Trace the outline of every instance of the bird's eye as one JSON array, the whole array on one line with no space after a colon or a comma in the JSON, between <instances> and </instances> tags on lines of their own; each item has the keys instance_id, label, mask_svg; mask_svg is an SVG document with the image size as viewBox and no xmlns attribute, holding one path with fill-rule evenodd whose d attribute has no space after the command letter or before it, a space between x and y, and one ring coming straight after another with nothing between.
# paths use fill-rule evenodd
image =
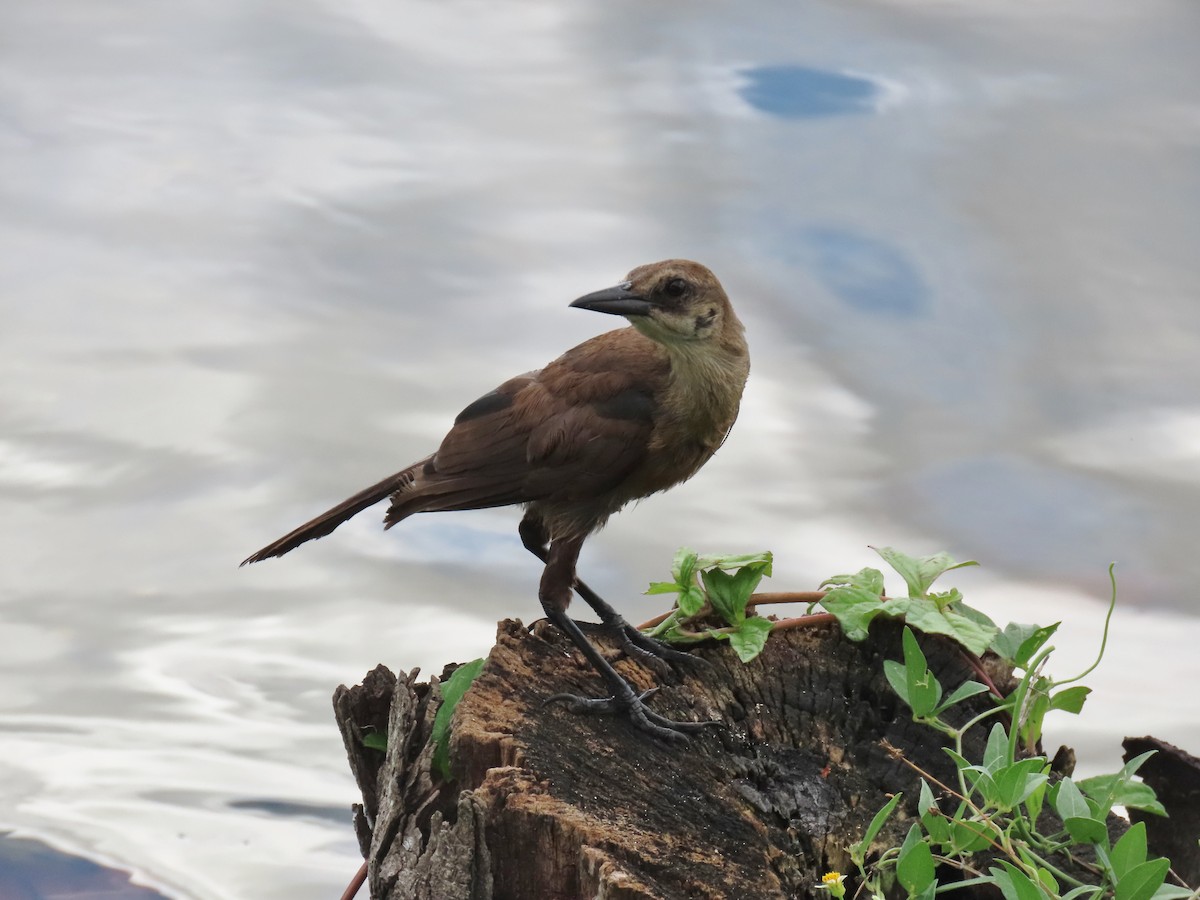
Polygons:
<instances>
[{"instance_id":1,"label":"bird's eye","mask_svg":"<svg viewBox=\"0 0 1200 900\"><path fill-rule=\"evenodd\" d=\"M689 284L682 278L676 277L667 281L664 287L665 293L673 297L681 297L687 290Z\"/></svg>"}]
</instances>

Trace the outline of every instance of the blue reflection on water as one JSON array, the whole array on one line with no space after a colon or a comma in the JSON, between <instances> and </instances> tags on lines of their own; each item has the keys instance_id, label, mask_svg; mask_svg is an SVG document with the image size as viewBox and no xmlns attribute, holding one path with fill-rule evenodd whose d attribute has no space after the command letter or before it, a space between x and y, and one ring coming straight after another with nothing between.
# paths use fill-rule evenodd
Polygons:
<instances>
[{"instance_id":1,"label":"blue reflection on water","mask_svg":"<svg viewBox=\"0 0 1200 900\"><path fill-rule=\"evenodd\" d=\"M817 275L831 291L852 307L863 311L878 312L907 317L922 313L927 309L930 299L929 288L920 272L903 251L892 244L852 231L829 227L805 229L801 237L812 258L808 261Z\"/></svg>"},{"instance_id":2,"label":"blue reflection on water","mask_svg":"<svg viewBox=\"0 0 1200 900\"><path fill-rule=\"evenodd\" d=\"M767 113L784 118L810 118L872 112L880 93L877 85L866 79L823 70L791 65L753 67L744 71L750 82L740 90L742 97L755 108Z\"/></svg>"},{"instance_id":3,"label":"blue reflection on water","mask_svg":"<svg viewBox=\"0 0 1200 900\"><path fill-rule=\"evenodd\" d=\"M35 840L15 837L0 833L0 898L85 897L103 897L109 900L165 900L164 896L150 888L131 884L127 873L104 867L94 862L59 851Z\"/></svg>"}]
</instances>

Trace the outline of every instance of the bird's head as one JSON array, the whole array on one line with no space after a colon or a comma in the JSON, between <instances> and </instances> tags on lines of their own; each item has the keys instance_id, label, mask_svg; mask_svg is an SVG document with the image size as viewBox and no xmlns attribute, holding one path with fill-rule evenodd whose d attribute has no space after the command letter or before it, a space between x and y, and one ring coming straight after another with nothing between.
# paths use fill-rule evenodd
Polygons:
<instances>
[{"instance_id":1,"label":"bird's head","mask_svg":"<svg viewBox=\"0 0 1200 900\"><path fill-rule=\"evenodd\" d=\"M636 267L619 285L586 295L574 301L570 306L627 317L632 325L648 337L663 344L709 340L722 337L730 330L741 331L741 326L720 283L710 270L701 264L687 260L673 259Z\"/></svg>"}]
</instances>

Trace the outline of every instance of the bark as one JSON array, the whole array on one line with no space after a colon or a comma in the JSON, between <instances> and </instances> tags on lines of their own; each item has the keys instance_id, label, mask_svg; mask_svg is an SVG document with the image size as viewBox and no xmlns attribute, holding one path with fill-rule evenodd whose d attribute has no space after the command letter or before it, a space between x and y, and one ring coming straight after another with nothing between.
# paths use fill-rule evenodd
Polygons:
<instances>
[{"instance_id":1,"label":"bark","mask_svg":"<svg viewBox=\"0 0 1200 900\"><path fill-rule=\"evenodd\" d=\"M916 808L918 776L897 754L949 784L955 776L939 733L915 723L884 678L882 660L901 658L899 625L881 620L862 644L846 641L835 624L777 632L756 661L743 665L726 644L703 645L692 652L706 662L676 672L651 703L671 718L726 722L684 745L666 745L635 731L620 717L578 716L544 700L561 691L594 696L601 684L557 630L504 621L484 669L456 709L450 745L453 781L447 782L433 770L429 734L441 697L439 680L420 684L415 671L399 679L380 666L356 689L338 688L334 706L364 801L356 816L372 897L393 900L635 898L790 898L808 896L824 871L852 871L847 851L893 792L905 791L905 802L877 840L880 848L901 842ZM936 637L921 637L930 666L948 692L975 674L957 646ZM660 681L640 665L622 658L617 667L638 689ZM364 747L362 735L374 730L388 734L387 753ZM991 702L977 696L955 713L963 721ZM974 729L968 758L982 754L983 729ZM609 650L602 633L592 639Z\"/></svg>"},{"instance_id":2,"label":"bark","mask_svg":"<svg viewBox=\"0 0 1200 900\"><path fill-rule=\"evenodd\" d=\"M1165 818L1130 810L1131 821L1146 823L1148 843L1153 854L1171 859L1173 871L1188 885L1200 884L1200 760L1182 750L1156 738L1147 736L1138 738L1126 738L1123 743L1125 761L1150 750L1157 751L1139 770L1139 776L1152 788L1169 815Z\"/></svg>"}]
</instances>

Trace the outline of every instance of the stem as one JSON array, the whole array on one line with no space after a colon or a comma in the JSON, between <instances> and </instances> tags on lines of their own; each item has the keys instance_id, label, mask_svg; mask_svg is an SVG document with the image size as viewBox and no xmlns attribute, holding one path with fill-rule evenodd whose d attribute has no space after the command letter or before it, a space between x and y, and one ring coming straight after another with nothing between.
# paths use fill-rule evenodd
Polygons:
<instances>
[{"instance_id":1,"label":"stem","mask_svg":"<svg viewBox=\"0 0 1200 900\"><path fill-rule=\"evenodd\" d=\"M1045 868L1053 875L1062 882L1068 883L1073 887L1090 886L1059 869L1044 858L1027 847L1026 851L1031 858L1035 860L1037 864ZM1035 877L1037 873L1030 873Z\"/></svg>"},{"instance_id":2,"label":"stem","mask_svg":"<svg viewBox=\"0 0 1200 900\"><path fill-rule=\"evenodd\" d=\"M804 591L800 592L764 592L752 594L748 601L747 606L775 604L782 603L814 603L824 598L826 591Z\"/></svg>"},{"instance_id":3,"label":"stem","mask_svg":"<svg viewBox=\"0 0 1200 900\"><path fill-rule=\"evenodd\" d=\"M747 602L747 608L763 605L790 603L813 603L818 601L826 595L826 591L803 591L801 592L766 592L752 594ZM652 618L637 626L640 631L656 627L677 611L673 609ZM817 624L817 621L835 621L831 614L814 614L815 621L810 624ZM776 624L776 628L784 623L803 622L811 618L806 616L795 619L788 619ZM793 624L788 627L798 627Z\"/></svg>"},{"instance_id":4,"label":"stem","mask_svg":"<svg viewBox=\"0 0 1200 900\"><path fill-rule=\"evenodd\" d=\"M1109 572L1111 587L1111 595L1104 626L1101 645L1096 659L1090 667L1075 677L1054 683L1054 686L1069 684L1080 680L1088 675L1099 665L1104 654L1108 638L1111 619L1114 611L1117 597L1117 587L1115 577L1115 563L1110 563Z\"/></svg>"},{"instance_id":5,"label":"stem","mask_svg":"<svg viewBox=\"0 0 1200 900\"><path fill-rule=\"evenodd\" d=\"M1011 726L1008 738L1008 761L1015 761L1020 735L1025 723L1024 715L1026 704L1033 681L1038 675L1045 660L1056 649L1051 646L1043 649L1027 666L1025 673L1014 691L1011 712Z\"/></svg>"},{"instance_id":6,"label":"stem","mask_svg":"<svg viewBox=\"0 0 1200 900\"><path fill-rule=\"evenodd\" d=\"M1003 695L999 689L995 684L986 670L980 657L965 648L961 650L963 656L984 685L988 688L991 694L998 699L1003 699Z\"/></svg>"},{"instance_id":7,"label":"stem","mask_svg":"<svg viewBox=\"0 0 1200 900\"><path fill-rule=\"evenodd\" d=\"M885 739L880 743L887 753L912 769L931 783L936 785L949 795L967 803L970 808L977 813L981 811L969 798L965 792L961 793L953 789L905 757L903 752Z\"/></svg>"},{"instance_id":8,"label":"stem","mask_svg":"<svg viewBox=\"0 0 1200 900\"><path fill-rule=\"evenodd\" d=\"M816 613L803 616L779 620L773 623L772 631L778 631L836 623L837 619L832 613Z\"/></svg>"},{"instance_id":9,"label":"stem","mask_svg":"<svg viewBox=\"0 0 1200 900\"><path fill-rule=\"evenodd\" d=\"M342 896L341 900L352 900L356 895L366 880L368 872L368 864L365 860L351 880Z\"/></svg>"}]
</instances>

